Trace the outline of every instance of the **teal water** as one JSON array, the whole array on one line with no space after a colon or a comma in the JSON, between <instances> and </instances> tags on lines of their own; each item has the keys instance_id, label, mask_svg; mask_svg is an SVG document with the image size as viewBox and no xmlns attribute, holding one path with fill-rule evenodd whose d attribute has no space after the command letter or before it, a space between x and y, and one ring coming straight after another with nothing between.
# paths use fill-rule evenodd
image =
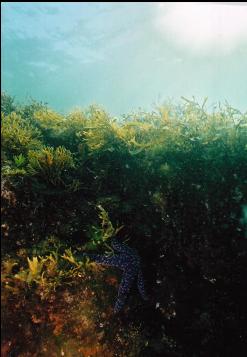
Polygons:
<instances>
[{"instance_id":1,"label":"teal water","mask_svg":"<svg viewBox=\"0 0 247 357\"><path fill-rule=\"evenodd\" d=\"M169 98L177 100L182 96L188 97L195 96L199 101L208 95L210 103L227 100L230 104L245 112L246 108L247 78L246 72L247 54L247 6L216 4L211 3L190 5L184 9L181 4L141 3L46 3L42 2L34 3L2 3L2 89L15 96L19 100L23 100L30 96L38 100L46 101L56 110L66 112L77 106L84 107L93 103L101 104L112 114L117 115L141 108L147 110Z\"/></svg>"}]
</instances>

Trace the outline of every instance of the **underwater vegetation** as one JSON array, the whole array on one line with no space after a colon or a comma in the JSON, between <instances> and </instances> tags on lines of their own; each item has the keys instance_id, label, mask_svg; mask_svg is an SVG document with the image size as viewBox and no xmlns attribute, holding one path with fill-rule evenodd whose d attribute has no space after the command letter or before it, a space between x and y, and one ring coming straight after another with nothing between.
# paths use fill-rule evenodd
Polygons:
<instances>
[{"instance_id":1,"label":"underwater vegetation","mask_svg":"<svg viewBox=\"0 0 247 357\"><path fill-rule=\"evenodd\" d=\"M8 94L2 93L1 111L2 127L2 149L1 153L2 173L1 193L2 201L2 355L23 357L32 356L111 356L174 357L245 356L247 352L247 291L246 287L247 265L247 115L227 104L218 106L208 112L205 101L202 105L184 98L180 104L167 103L151 112L137 112L115 119L101 107L93 106L64 115L57 113L46 104L35 101L19 104ZM117 267L98 264L89 256L113 257L114 247L110 244L115 238L123 242L140 257L148 301L141 300L136 284L132 285L120 312L114 315L114 306L123 274Z\"/></svg>"}]
</instances>

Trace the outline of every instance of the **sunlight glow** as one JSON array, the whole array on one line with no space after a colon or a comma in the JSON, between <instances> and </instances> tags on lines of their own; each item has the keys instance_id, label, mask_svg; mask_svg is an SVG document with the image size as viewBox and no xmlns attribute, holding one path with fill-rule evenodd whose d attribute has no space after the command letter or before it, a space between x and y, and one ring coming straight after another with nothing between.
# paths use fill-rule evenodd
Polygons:
<instances>
[{"instance_id":1,"label":"sunlight glow","mask_svg":"<svg viewBox=\"0 0 247 357\"><path fill-rule=\"evenodd\" d=\"M237 48L241 46L247 47L247 6L241 6L229 4L207 3L157 3L157 11L156 26L163 35L178 47L182 47L187 49L195 54L203 55L208 53L223 54L228 54L232 52Z\"/></svg>"}]
</instances>

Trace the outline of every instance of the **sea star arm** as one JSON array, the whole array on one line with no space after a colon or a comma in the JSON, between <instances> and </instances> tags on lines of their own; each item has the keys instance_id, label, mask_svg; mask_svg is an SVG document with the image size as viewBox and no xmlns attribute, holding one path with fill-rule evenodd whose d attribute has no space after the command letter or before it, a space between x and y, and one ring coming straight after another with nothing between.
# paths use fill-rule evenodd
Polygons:
<instances>
[{"instance_id":1,"label":"sea star arm","mask_svg":"<svg viewBox=\"0 0 247 357\"><path fill-rule=\"evenodd\" d=\"M89 253L84 253L84 256L88 257L93 261L100 264L103 264L120 268L122 268L122 260L118 258L120 257L118 255L114 255L109 257L104 255Z\"/></svg>"},{"instance_id":2,"label":"sea star arm","mask_svg":"<svg viewBox=\"0 0 247 357\"><path fill-rule=\"evenodd\" d=\"M143 299L144 300L148 300L148 297L145 290L144 284L144 280L143 275L141 270L139 270L138 275L137 282L137 286L140 294Z\"/></svg>"},{"instance_id":3,"label":"sea star arm","mask_svg":"<svg viewBox=\"0 0 247 357\"><path fill-rule=\"evenodd\" d=\"M126 254L132 255L136 255L135 251L131 248L126 245L127 244L122 243L121 244L117 238L113 238L111 244L111 245L113 248L115 250L121 253Z\"/></svg>"},{"instance_id":4,"label":"sea star arm","mask_svg":"<svg viewBox=\"0 0 247 357\"><path fill-rule=\"evenodd\" d=\"M135 276L131 271L127 270L125 270L120 284L118 292L118 296L114 309L114 313L118 313L122 308L124 305L127 298L127 296L132 285L134 280Z\"/></svg>"}]
</instances>

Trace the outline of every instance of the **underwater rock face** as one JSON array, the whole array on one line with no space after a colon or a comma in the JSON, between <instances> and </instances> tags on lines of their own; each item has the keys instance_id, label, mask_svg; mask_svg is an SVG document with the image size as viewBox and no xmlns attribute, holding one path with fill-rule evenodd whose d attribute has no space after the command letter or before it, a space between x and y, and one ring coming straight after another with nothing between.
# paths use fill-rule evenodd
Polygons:
<instances>
[{"instance_id":1,"label":"underwater rock face","mask_svg":"<svg viewBox=\"0 0 247 357\"><path fill-rule=\"evenodd\" d=\"M121 281L118 292L118 297L114 309L114 313L118 313L123 307L127 298L129 292L131 288L135 281L137 281L137 286L140 294L143 300L148 300L148 298L145 291L143 275L141 270L140 261L140 257L136 251L125 244L121 243L117 238L113 238L111 245L115 251L120 252L110 257L103 255L93 254L89 254L85 253L84 255L89 257L92 260L97 263L119 268L119 269L123 270L122 280Z\"/></svg>"}]
</instances>

